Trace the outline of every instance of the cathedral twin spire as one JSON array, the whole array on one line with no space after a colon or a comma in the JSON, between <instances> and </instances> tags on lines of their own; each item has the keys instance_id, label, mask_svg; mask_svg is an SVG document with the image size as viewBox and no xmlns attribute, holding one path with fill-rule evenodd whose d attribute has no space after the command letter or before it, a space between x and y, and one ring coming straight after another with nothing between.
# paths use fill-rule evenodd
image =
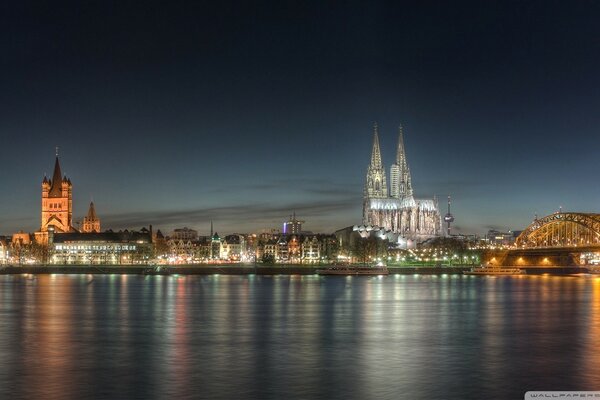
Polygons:
<instances>
[{"instance_id":1,"label":"cathedral twin spire","mask_svg":"<svg viewBox=\"0 0 600 400\"><path fill-rule=\"evenodd\" d=\"M378 135L378 127L376 122L374 125L374 137L370 164L367 173L367 180L365 190L365 197L370 198L386 198L388 192L385 171L383 168Z\"/></svg>"},{"instance_id":2,"label":"cathedral twin spire","mask_svg":"<svg viewBox=\"0 0 600 400\"><path fill-rule=\"evenodd\" d=\"M390 178L392 181L391 194L390 192L391 197L398 198L407 197L413 195L410 171L407 162L404 144L403 131L402 124L399 127L399 134L397 151L396 156L396 162L392 165L390 173Z\"/></svg>"},{"instance_id":3,"label":"cathedral twin spire","mask_svg":"<svg viewBox=\"0 0 600 400\"><path fill-rule=\"evenodd\" d=\"M376 122L373 127L374 131L374 135L372 151L371 158L371 164L370 162L371 167L376 168L382 168L382 161L379 142L378 133L378 126Z\"/></svg>"},{"instance_id":4,"label":"cathedral twin spire","mask_svg":"<svg viewBox=\"0 0 600 400\"><path fill-rule=\"evenodd\" d=\"M365 196L368 198L388 198L388 192L385 171L383 167L378 134L378 126L376 122L374 125L374 134L370 165L367 172L367 180L365 190ZM389 197L400 198L411 196L413 195L410 173L406 158L402 126L400 126L398 144L396 156L396 162L390 167L390 190Z\"/></svg>"}]
</instances>

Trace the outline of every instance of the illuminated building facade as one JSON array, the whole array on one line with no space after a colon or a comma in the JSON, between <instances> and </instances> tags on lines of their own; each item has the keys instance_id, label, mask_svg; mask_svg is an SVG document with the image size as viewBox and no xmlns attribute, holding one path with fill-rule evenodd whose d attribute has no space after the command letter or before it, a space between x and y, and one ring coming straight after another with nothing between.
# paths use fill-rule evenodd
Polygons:
<instances>
[{"instance_id":1,"label":"illuminated building facade","mask_svg":"<svg viewBox=\"0 0 600 400\"><path fill-rule=\"evenodd\" d=\"M72 185L70 180L66 176L62 176L58 154L56 156L54 170L51 181L45 175L42 184L42 201L41 224L40 232L43 234L39 236L46 237L46 242L48 229L58 233L72 232L75 230L72 226Z\"/></svg>"},{"instance_id":2,"label":"illuminated building facade","mask_svg":"<svg viewBox=\"0 0 600 400\"><path fill-rule=\"evenodd\" d=\"M194 241L198 240L198 233L196 230L185 227L183 228L178 228L173 231L170 237L171 239L175 240Z\"/></svg>"},{"instance_id":3,"label":"illuminated building facade","mask_svg":"<svg viewBox=\"0 0 600 400\"><path fill-rule=\"evenodd\" d=\"M373 144L370 163L368 167L364 192L363 209L363 222L365 231L377 230L397 237L398 243L420 242L441 234L441 218L436 199L414 199L410 172L405 153L402 127L399 128L399 137L395 163L390 167L390 187L389 194L381 156L377 124L375 124Z\"/></svg>"},{"instance_id":4,"label":"illuminated building facade","mask_svg":"<svg viewBox=\"0 0 600 400\"><path fill-rule=\"evenodd\" d=\"M214 260L220 260L222 257L222 252L223 242L217 232L215 232L215 233L211 235L210 248L210 258ZM212 232L212 227L211 230Z\"/></svg>"},{"instance_id":5,"label":"illuminated building facade","mask_svg":"<svg viewBox=\"0 0 600 400\"><path fill-rule=\"evenodd\" d=\"M238 261L243 260L246 254L246 241L244 236L239 234L233 234L225 236L222 252L222 258L231 261Z\"/></svg>"},{"instance_id":6,"label":"illuminated building facade","mask_svg":"<svg viewBox=\"0 0 600 400\"><path fill-rule=\"evenodd\" d=\"M10 255L9 251L10 245L10 241L5 238L0 238L0 265L6 264L8 261Z\"/></svg>"},{"instance_id":7,"label":"illuminated building facade","mask_svg":"<svg viewBox=\"0 0 600 400\"><path fill-rule=\"evenodd\" d=\"M32 242L31 235L22 231L18 231L20 232L15 233L12 235L12 239L11 241L13 245L20 246L28 245Z\"/></svg>"},{"instance_id":8,"label":"illuminated building facade","mask_svg":"<svg viewBox=\"0 0 600 400\"><path fill-rule=\"evenodd\" d=\"M334 260L337 258L338 253L337 238L333 235L316 234L312 235L282 235L278 237L269 239L259 244L256 249L257 258L259 259L266 255L272 255L276 263L291 263L308 264Z\"/></svg>"},{"instance_id":9,"label":"illuminated building facade","mask_svg":"<svg viewBox=\"0 0 600 400\"><path fill-rule=\"evenodd\" d=\"M166 261L170 263L179 264L183 264L205 262L218 262L225 261L234 262L245 261L248 259L247 252L247 242L245 236L241 234L234 234L228 235L223 238L218 235L218 233L215 233L211 236L207 236L197 237L196 240L181 239L170 237L166 242L168 250L166 254Z\"/></svg>"},{"instance_id":10,"label":"illuminated building facade","mask_svg":"<svg viewBox=\"0 0 600 400\"><path fill-rule=\"evenodd\" d=\"M521 231L512 231L504 232L496 230L489 230L485 236L485 242L490 246L507 247L514 246L516 238L520 235Z\"/></svg>"},{"instance_id":11,"label":"illuminated building facade","mask_svg":"<svg viewBox=\"0 0 600 400\"><path fill-rule=\"evenodd\" d=\"M302 242L302 260L308 263L316 263L320 260L321 246L316 236L310 237L306 236Z\"/></svg>"},{"instance_id":12,"label":"illuminated building facade","mask_svg":"<svg viewBox=\"0 0 600 400\"><path fill-rule=\"evenodd\" d=\"M49 243L53 251L51 259L52 263L61 265L68 264L145 264L151 259L153 250L152 235L149 230L144 229L140 231L127 231L95 233L81 233L77 232L49 234Z\"/></svg>"},{"instance_id":13,"label":"illuminated building facade","mask_svg":"<svg viewBox=\"0 0 600 400\"><path fill-rule=\"evenodd\" d=\"M300 234L302 230L302 225L304 221L297 220L295 212L293 214L288 221L283 224L283 233L286 234Z\"/></svg>"},{"instance_id":14,"label":"illuminated building facade","mask_svg":"<svg viewBox=\"0 0 600 400\"><path fill-rule=\"evenodd\" d=\"M198 247L198 243L188 240L179 239L175 239L171 238L166 242L169 250L168 255L168 261L171 263L189 263L193 262L196 256L197 251Z\"/></svg>"}]
</instances>

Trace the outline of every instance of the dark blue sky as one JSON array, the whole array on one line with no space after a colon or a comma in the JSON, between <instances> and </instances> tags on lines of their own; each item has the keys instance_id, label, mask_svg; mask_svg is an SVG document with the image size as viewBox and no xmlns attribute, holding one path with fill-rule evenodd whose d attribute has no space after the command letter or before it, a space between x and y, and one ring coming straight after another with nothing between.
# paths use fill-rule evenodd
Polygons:
<instances>
[{"instance_id":1,"label":"dark blue sky","mask_svg":"<svg viewBox=\"0 0 600 400\"><path fill-rule=\"evenodd\" d=\"M394 158L398 124L402 122L416 196L452 195L456 226L463 232L481 233L490 228L523 229L536 213L545 215L558 209L598 212L600 201L599 168L600 129L600 3L591 1L463 2L348 2L336 6L315 2L174 2L142 1L39 2L0 3L0 119L2 179L0 233L39 228L40 183L44 173L51 174L55 146L60 146L62 169L73 180L75 220L83 216L92 197L105 228L137 228L150 223L164 230L186 225L207 234L211 218L220 232L251 231L278 226L294 209L312 231L330 231L360 222L362 190L371 147L373 121L379 122L384 162L388 168Z\"/></svg>"}]
</instances>

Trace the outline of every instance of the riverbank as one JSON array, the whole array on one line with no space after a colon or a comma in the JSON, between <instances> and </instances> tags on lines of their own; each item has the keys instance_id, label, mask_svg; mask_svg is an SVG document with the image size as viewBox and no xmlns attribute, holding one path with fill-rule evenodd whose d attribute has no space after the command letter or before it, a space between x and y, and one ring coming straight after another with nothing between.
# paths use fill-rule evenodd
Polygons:
<instances>
[{"instance_id":1,"label":"riverbank","mask_svg":"<svg viewBox=\"0 0 600 400\"><path fill-rule=\"evenodd\" d=\"M286 265L262 266L231 264L222 264L220 265L187 265L165 266L129 265L52 265L42 266L34 265L12 266L0 266L0 275L15 274L121 274L146 275L213 275L217 274L230 275L315 275L317 270L328 266ZM388 267L389 273L406 275L419 274L429 275L460 274L471 269L471 266L457 266L425 267ZM523 267L527 275L567 275L590 272L586 268L578 267Z\"/></svg>"},{"instance_id":2,"label":"riverbank","mask_svg":"<svg viewBox=\"0 0 600 400\"><path fill-rule=\"evenodd\" d=\"M234 275L248 275L252 274L263 275L311 275L316 274L316 270L327 266L282 265L276 266L258 266L234 264L230 265L194 265L160 266L161 267L142 265L54 265L40 266L36 265L6 266L0 268L0 274L122 274L159 275L211 275L215 274ZM429 274L433 275L450 274L460 274L471 267L467 266L454 266L452 267L388 267L390 274Z\"/></svg>"}]
</instances>

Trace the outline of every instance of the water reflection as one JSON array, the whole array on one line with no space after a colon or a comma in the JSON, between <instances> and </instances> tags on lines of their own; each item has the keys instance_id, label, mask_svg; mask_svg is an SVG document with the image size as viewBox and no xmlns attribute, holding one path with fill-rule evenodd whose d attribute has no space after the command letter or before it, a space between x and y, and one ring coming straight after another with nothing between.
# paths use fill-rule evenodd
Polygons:
<instances>
[{"instance_id":1,"label":"water reflection","mask_svg":"<svg viewBox=\"0 0 600 400\"><path fill-rule=\"evenodd\" d=\"M273 398L470 398L483 395L488 399L521 398L526 390L594 390L598 384L600 333L600 280L558 277L395 276L384 277L253 276L90 276L0 276L0 398Z\"/></svg>"}]
</instances>

